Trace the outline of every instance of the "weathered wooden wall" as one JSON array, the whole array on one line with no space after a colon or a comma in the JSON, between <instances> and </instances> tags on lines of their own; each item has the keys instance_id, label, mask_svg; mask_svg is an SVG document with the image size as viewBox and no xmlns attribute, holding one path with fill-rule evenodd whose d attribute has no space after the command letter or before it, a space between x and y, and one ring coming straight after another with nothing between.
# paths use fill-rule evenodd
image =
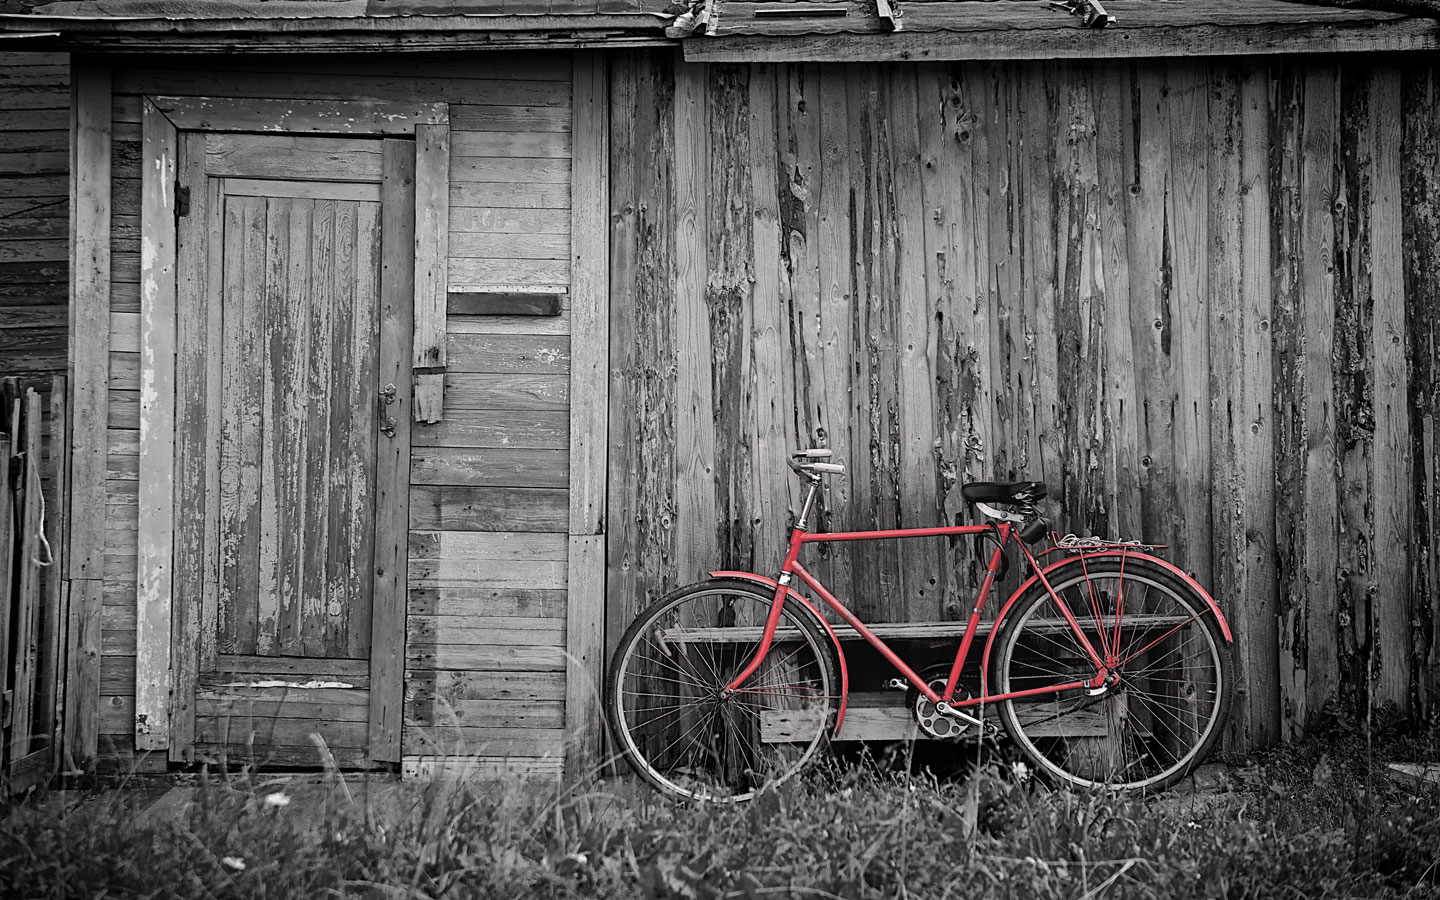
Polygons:
<instances>
[{"instance_id":1,"label":"weathered wooden wall","mask_svg":"<svg viewBox=\"0 0 1440 900\"><path fill-rule=\"evenodd\" d=\"M861 66L676 64L669 55L635 53L612 63L612 370L609 639L643 603L717 565L774 569L798 495L783 458L792 446L828 445L851 469L827 491L823 526L832 530L965 520L959 485L966 480L1037 478L1051 485L1050 511L1060 531L1152 540L1215 591L1237 633L1239 692L1230 742L1245 747L1296 734L1333 698L1428 713L1436 698L1437 514L1437 209L1437 71L1420 57ZM864 615L883 620L960 618L975 588L976 564L966 551L912 542L838 551L815 569Z\"/></svg>"},{"instance_id":2,"label":"weathered wooden wall","mask_svg":"<svg viewBox=\"0 0 1440 900\"><path fill-rule=\"evenodd\" d=\"M412 426L405 716L402 749L406 772L425 776L442 769L438 756L466 755L469 772L515 768L555 773L563 762L568 531L570 315L568 300L553 318L451 315L447 324L447 372L442 423ZM129 60L114 67L109 438L103 625L101 633L99 759L102 769L165 768L164 754L138 755L134 751L139 400L141 102L144 95L449 102L451 119L448 289L467 292L566 292L570 282L571 59L564 55L492 55L482 63L450 57L382 64L363 58Z\"/></svg>"},{"instance_id":3,"label":"weathered wooden wall","mask_svg":"<svg viewBox=\"0 0 1440 900\"><path fill-rule=\"evenodd\" d=\"M71 103L69 58L66 54L7 52L0 60L0 376L13 377L44 397L36 429L42 449L43 531L62 552L59 564L39 568L31 585L45 631L43 644L26 644L30 667L52 672L63 663L64 649L57 629L63 629L66 595L62 585L64 535L65 375L67 365L70 123ZM58 742L56 683L53 679L35 696L35 738L48 749ZM45 753L43 764L21 775L12 772L13 786L43 782L58 761ZM0 432L8 432L17 409L7 402L0 417ZM0 600L0 606L22 598L16 594Z\"/></svg>"},{"instance_id":4,"label":"weathered wooden wall","mask_svg":"<svg viewBox=\"0 0 1440 900\"><path fill-rule=\"evenodd\" d=\"M0 63L0 375L45 375L35 385L48 384L49 374L63 372L66 366L68 225L70 90L68 57L64 54L15 53L7 51Z\"/></svg>"}]
</instances>

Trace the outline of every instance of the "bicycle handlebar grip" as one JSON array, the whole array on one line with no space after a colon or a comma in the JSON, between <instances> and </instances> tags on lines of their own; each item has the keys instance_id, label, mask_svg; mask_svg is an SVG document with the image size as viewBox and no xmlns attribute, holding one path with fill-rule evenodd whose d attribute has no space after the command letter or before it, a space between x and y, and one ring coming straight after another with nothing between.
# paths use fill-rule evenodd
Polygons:
<instances>
[{"instance_id":1,"label":"bicycle handlebar grip","mask_svg":"<svg viewBox=\"0 0 1440 900\"><path fill-rule=\"evenodd\" d=\"M807 466L810 470L821 473L841 475L845 474L846 468L843 464L829 463L814 463Z\"/></svg>"},{"instance_id":2,"label":"bicycle handlebar grip","mask_svg":"<svg viewBox=\"0 0 1440 900\"><path fill-rule=\"evenodd\" d=\"M791 458L802 459L822 459L832 457L832 450L821 448L810 448L793 453Z\"/></svg>"}]
</instances>

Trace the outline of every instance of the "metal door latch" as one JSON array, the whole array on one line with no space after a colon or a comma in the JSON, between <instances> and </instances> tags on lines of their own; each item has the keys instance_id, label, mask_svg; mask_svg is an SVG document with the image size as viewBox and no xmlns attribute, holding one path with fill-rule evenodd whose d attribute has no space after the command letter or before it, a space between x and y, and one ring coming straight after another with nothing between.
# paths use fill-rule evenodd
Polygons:
<instances>
[{"instance_id":1,"label":"metal door latch","mask_svg":"<svg viewBox=\"0 0 1440 900\"><path fill-rule=\"evenodd\" d=\"M397 388L393 383L388 385L378 393L382 401L379 408L380 428L381 432L387 437L394 438L396 433L397 420L392 416L387 415L387 407L397 399Z\"/></svg>"}]
</instances>

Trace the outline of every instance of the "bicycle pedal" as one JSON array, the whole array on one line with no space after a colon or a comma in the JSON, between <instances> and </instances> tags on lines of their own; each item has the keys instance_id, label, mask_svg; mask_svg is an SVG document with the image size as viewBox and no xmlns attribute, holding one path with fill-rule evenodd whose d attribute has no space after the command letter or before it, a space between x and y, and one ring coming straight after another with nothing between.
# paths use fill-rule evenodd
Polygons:
<instances>
[{"instance_id":1,"label":"bicycle pedal","mask_svg":"<svg viewBox=\"0 0 1440 900\"><path fill-rule=\"evenodd\" d=\"M895 677L884 681L883 688L890 690L908 691L910 687L909 683L902 678Z\"/></svg>"}]
</instances>

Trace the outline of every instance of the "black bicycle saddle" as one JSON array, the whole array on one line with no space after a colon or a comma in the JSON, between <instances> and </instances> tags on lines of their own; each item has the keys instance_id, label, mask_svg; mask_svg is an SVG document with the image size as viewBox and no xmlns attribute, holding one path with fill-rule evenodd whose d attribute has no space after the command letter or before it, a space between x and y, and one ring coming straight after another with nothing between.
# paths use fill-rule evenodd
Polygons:
<instances>
[{"instance_id":1,"label":"black bicycle saddle","mask_svg":"<svg viewBox=\"0 0 1440 900\"><path fill-rule=\"evenodd\" d=\"M969 502L999 503L1032 505L1044 499L1047 495L1047 488L1044 482L1028 481L1007 483L977 482L966 484L962 487L962 496Z\"/></svg>"}]
</instances>

